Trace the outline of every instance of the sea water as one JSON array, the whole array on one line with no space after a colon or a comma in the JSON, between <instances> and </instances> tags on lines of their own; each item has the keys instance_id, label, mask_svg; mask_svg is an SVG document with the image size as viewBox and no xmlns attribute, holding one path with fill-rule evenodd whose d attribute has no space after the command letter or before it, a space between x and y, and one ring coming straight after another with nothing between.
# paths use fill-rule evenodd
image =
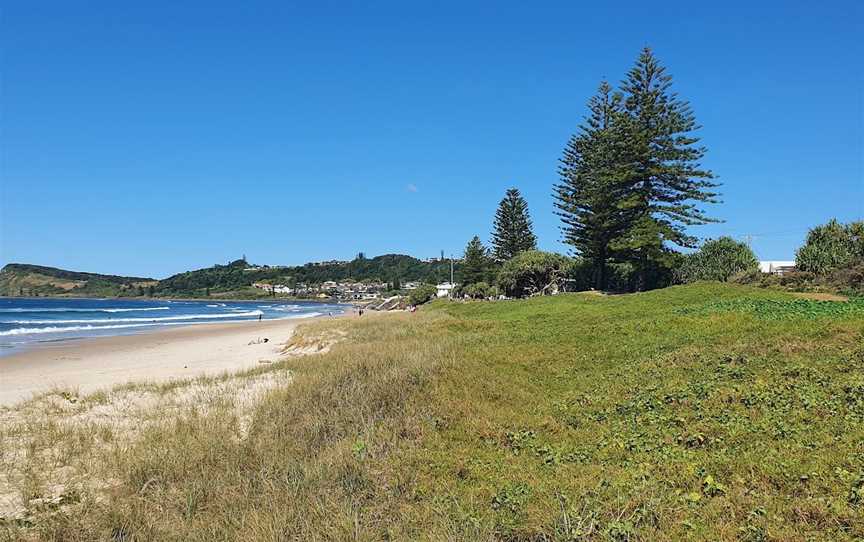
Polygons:
<instances>
[{"instance_id":1,"label":"sea water","mask_svg":"<svg viewBox=\"0 0 864 542\"><path fill-rule=\"evenodd\" d=\"M122 335L175 326L236 322L264 319L297 319L344 312L346 305L298 301L187 301L173 300L38 298L0 298L0 357L37 343L100 336Z\"/></svg>"}]
</instances>

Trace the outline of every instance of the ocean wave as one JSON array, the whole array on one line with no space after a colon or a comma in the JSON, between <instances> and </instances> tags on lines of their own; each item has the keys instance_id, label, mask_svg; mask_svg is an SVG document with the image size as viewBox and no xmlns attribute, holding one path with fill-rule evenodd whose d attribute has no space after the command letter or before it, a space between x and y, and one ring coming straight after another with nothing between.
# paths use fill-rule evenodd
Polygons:
<instances>
[{"instance_id":1,"label":"ocean wave","mask_svg":"<svg viewBox=\"0 0 864 542\"><path fill-rule=\"evenodd\" d=\"M266 308L273 311L284 312L292 312L297 311L302 309L300 305L285 305L267 306L263 306L259 305L258 308Z\"/></svg>"},{"instance_id":2,"label":"ocean wave","mask_svg":"<svg viewBox=\"0 0 864 542\"><path fill-rule=\"evenodd\" d=\"M151 326L160 324L127 324L123 325L95 326L88 325L84 326L49 327L35 328L17 328L10 330L0 332L0 336L8 336L51 333L61 333L65 332L109 329L130 328Z\"/></svg>"},{"instance_id":3,"label":"ocean wave","mask_svg":"<svg viewBox=\"0 0 864 542\"><path fill-rule=\"evenodd\" d=\"M87 324L110 323L154 322L160 322L194 320L215 319L258 316L264 314L259 310L253 310L240 313L220 314L197 314L150 318L121 318L99 319L79 319L57 320L18 320L3 322L5 324L34 325L43 324Z\"/></svg>"},{"instance_id":4,"label":"ocean wave","mask_svg":"<svg viewBox=\"0 0 864 542\"><path fill-rule=\"evenodd\" d=\"M87 325L81 326L50 327L32 328L18 328L0 332L0 336L10 336L40 334L59 333L67 333L77 331L95 331L117 329L149 327L182 326L208 324L209 322L199 322L172 322L129 324L94 326ZM231 320L222 323L244 323L249 322L248 320ZM26 342L12 344L27 344Z\"/></svg>"},{"instance_id":5,"label":"ocean wave","mask_svg":"<svg viewBox=\"0 0 864 542\"><path fill-rule=\"evenodd\" d=\"M287 317L282 319L300 319L311 318L321 316L324 314L322 313L316 312L312 312L310 313L306 313L294 316Z\"/></svg>"},{"instance_id":6,"label":"ocean wave","mask_svg":"<svg viewBox=\"0 0 864 542\"><path fill-rule=\"evenodd\" d=\"M99 309L109 313L128 312L146 311L165 310L170 310L170 307L149 307L147 308L117 308Z\"/></svg>"},{"instance_id":7,"label":"ocean wave","mask_svg":"<svg viewBox=\"0 0 864 542\"><path fill-rule=\"evenodd\" d=\"M19 308L0 308L0 312L5 313L19 313L42 312L105 312L109 313L128 312L166 310L170 310L170 307L156 307L134 308L63 308L53 307L49 308L45 307L41 308Z\"/></svg>"}]
</instances>

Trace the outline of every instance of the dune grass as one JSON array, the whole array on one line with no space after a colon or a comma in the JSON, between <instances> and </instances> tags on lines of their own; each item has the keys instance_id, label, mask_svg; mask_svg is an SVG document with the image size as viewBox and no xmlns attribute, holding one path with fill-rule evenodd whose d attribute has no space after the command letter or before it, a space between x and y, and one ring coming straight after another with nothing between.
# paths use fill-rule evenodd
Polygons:
<instances>
[{"instance_id":1,"label":"dune grass","mask_svg":"<svg viewBox=\"0 0 864 542\"><path fill-rule=\"evenodd\" d=\"M64 424L62 411L41 418L42 429L0 429L0 445L18 451L0 453L0 464L17 465L20 489L33 504L26 518L0 522L0 532L12 540L593 540L854 540L864 537L864 315L859 311L802 305L786 294L717 284L700 284L626 296L571 295L501 303L437 303L417 313L319 323L302 328L298 343L308 348L315 336L344 337L324 355L286 360L259 370L252 377L288 373L291 380L273 387L238 411L230 388L213 388L207 399L175 409L134 430ZM87 483L67 484L62 495L40 500L52 482L46 474L66 467ZM39 454L52 456L52 469L39 468ZM112 400L111 394L92 399L101 405Z\"/></svg>"}]
</instances>

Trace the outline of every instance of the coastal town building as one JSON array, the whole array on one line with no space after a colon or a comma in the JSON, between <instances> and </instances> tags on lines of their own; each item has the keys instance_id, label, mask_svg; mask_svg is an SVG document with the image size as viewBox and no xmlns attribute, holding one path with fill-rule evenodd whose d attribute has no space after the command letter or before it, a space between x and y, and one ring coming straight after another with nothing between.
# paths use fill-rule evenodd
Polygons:
<instances>
[{"instance_id":1,"label":"coastal town building","mask_svg":"<svg viewBox=\"0 0 864 542\"><path fill-rule=\"evenodd\" d=\"M449 297L451 296L453 291L455 287L455 284L448 282L437 284L436 289L436 294L438 298Z\"/></svg>"},{"instance_id":2,"label":"coastal town building","mask_svg":"<svg viewBox=\"0 0 864 542\"><path fill-rule=\"evenodd\" d=\"M270 294L296 295L303 297L334 297L347 300L376 299L380 297L382 292L388 289L388 283L369 281L365 282L347 281L340 282L334 281L326 281L318 285L309 285L305 283L297 283L294 288L283 284L253 283L253 287L260 289Z\"/></svg>"},{"instance_id":3,"label":"coastal town building","mask_svg":"<svg viewBox=\"0 0 864 542\"><path fill-rule=\"evenodd\" d=\"M795 261L760 261L759 264L760 271L768 274L783 275L787 273L795 271L796 267Z\"/></svg>"},{"instance_id":4,"label":"coastal town building","mask_svg":"<svg viewBox=\"0 0 864 542\"><path fill-rule=\"evenodd\" d=\"M264 283L253 283L252 287L263 290L269 293L276 293L289 295L295 293L295 289L292 288L286 285L278 284L273 285Z\"/></svg>"}]
</instances>

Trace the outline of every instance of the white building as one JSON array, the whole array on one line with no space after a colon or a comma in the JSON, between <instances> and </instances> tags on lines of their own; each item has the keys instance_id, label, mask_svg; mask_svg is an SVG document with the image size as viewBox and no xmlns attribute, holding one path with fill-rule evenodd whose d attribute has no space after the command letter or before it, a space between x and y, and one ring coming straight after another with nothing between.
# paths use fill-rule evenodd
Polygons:
<instances>
[{"instance_id":1,"label":"white building","mask_svg":"<svg viewBox=\"0 0 864 542\"><path fill-rule=\"evenodd\" d=\"M759 267L761 272L771 274L781 275L795 270L795 261L759 261Z\"/></svg>"},{"instance_id":2,"label":"white building","mask_svg":"<svg viewBox=\"0 0 864 542\"><path fill-rule=\"evenodd\" d=\"M454 288L455 288L455 284L449 282L445 282L437 285L437 297L441 298L446 297L450 297Z\"/></svg>"},{"instance_id":3,"label":"white building","mask_svg":"<svg viewBox=\"0 0 864 542\"><path fill-rule=\"evenodd\" d=\"M273 285L265 283L254 283L253 287L264 290L265 292L272 293L290 294L294 293L294 289L288 286L280 284Z\"/></svg>"}]
</instances>

